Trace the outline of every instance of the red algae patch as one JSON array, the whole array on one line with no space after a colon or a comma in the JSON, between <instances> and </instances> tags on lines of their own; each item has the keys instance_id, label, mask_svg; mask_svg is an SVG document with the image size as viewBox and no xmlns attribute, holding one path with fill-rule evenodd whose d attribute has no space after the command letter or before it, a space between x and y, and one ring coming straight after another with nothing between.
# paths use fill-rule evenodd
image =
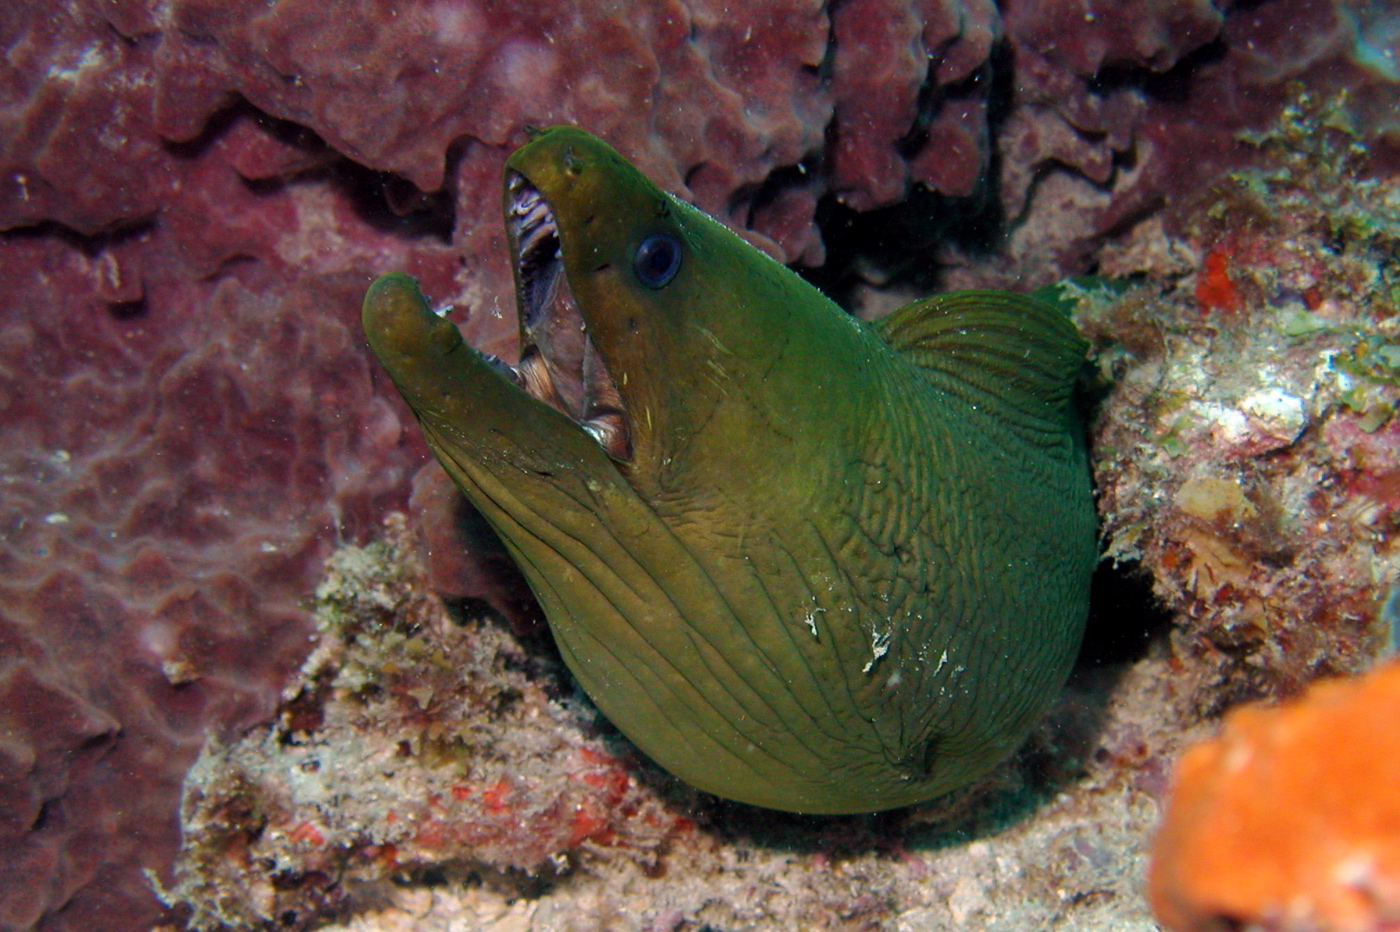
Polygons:
<instances>
[{"instance_id":1,"label":"red algae patch","mask_svg":"<svg viewBox=\"0 0 1400 932\"><path fill-rule=\"evenodd\" d=\"M1164 824L1153 848L1148 890L1155 915L1176 932L1258 927L1280 932L1379 932L1400 924L1400 663L1394 661L1363 678L1315 684L1299 698L1276 707L1248 706L1229 714L1219 737L1188 750L1178 766Z\"/></svg>"}]
</instances>

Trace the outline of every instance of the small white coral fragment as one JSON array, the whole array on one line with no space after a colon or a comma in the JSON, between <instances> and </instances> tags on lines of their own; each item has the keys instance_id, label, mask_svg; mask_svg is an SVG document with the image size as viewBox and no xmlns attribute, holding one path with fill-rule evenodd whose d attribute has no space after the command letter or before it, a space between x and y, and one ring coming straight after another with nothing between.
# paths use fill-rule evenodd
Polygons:
<instances>
[{"instance_id":1,"label":"small white coral fragment","mask_svg":"<svg viewBox=\"0 0 1400 932\"><path fill-rule=\"evenodd\" d=\"M1251 426L1256 433L1278 440L1281 447L1288 446L1298 439L1308 422L1306 403L1303 398L1277 388L1272 388L1250 393L1239 401L1240 408L1250 420Z\"/></svg>"}]
</instances>

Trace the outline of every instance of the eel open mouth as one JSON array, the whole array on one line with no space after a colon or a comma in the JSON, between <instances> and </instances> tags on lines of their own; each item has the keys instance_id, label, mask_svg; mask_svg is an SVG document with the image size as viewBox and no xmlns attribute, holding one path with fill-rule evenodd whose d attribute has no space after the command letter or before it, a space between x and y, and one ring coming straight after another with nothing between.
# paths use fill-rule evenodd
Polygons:
<instances>
[{"instance_id":1,"label":"eel open mouth","mask_svg":"<svg viewBox=\"0 0 1400 932\"><path fill-rule=\"evenodd\" d=\"M624 403L598 349L588 333L585 322L563 275L562 250L555 216L539 191L519 172L509 172L507 182L508 203L507 226L517 268L517 301L521 339L520 361L511 374L529 395L568 416L594 437L611 457L625 461L632 456L630 422Z\"/></svg>"}]
</instances>

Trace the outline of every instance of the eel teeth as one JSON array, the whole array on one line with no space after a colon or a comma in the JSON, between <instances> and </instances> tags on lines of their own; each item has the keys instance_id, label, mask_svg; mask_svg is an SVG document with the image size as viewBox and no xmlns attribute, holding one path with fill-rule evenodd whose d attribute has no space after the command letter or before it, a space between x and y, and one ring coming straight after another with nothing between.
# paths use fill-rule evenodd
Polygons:
<instances>
[{"instance_id":1,"label":"eel teeth","mask_svg":"<svg viewBox=\"0 0 1400 932\"><path fill-rule=\"evenodd\" d=\"M478 356L496 372L518 386L523 388L525 384L521 371L495 355L478 350Z\"/></svg>"},{"instance_id":2,"label":"eel teeth","mask_svg":"<svg viewBox=\"0 0 1400 932\"><path fill-rule=\"evenodd\" d=\"M548 204L541 195L522 175L514 174L509 184L511 199L508 215L518 263L519 298L523 324L528 328L536 323L556 296L561 267L562 253L557 224Z\"/></svg>"},{"instance_id":3,"label":"eel teeth","mask_svg":"<svg viewBox=\"0 0 1400 932\"><path fill-rule=\"evenodd\" d=\"M626 407L573 299L563 272L563 254L557 221L546 199L523 175L511 171L507 183L507 223L515 254L521 339L520 363L510 371L512 380L534 398L562 412L589 433L609 455L618 460L630 460L632 453L630 425Z\"/></svg>"}]
</instances>

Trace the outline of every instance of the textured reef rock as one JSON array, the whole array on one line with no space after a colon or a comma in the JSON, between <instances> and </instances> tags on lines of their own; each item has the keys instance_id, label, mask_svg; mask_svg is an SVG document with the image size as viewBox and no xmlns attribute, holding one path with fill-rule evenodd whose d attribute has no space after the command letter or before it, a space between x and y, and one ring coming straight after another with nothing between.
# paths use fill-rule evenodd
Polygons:
<instances>
[{"instance_id":1,"label":"textured reef rock","mask_svg":"<svg viewBox=\"0 0 1400 932\"><path fill-rule=\"evenodd\" d=\"M1384 4L1136 2L1093 13L1083 3L973 0L790 0L524 5L463 0L349 4L126 0L42 4L30 0L0 5L0 272L0 419L5 427L0 526L0 928L138 929L159 912L142 867L170 882L179 783L209 729L227 738L273 713L280 689L312 646L307 602L325 558L340 541L365 539L393 507L438 512L442 480L420 470L424 451L363 351L355 322L359 292L375 272L405 268L438 300L453 304L472 343L510 354L514 328L498 209L500 162L530 122L577 121L615 144L648 172L789 260L856 270L863 282L1039 283L1088 266L1106 236L1151 248L1152 212L1177 209L1199 178L1256 155L1232 142L1236 128L1268 119L1290 79L1351 88L1349 115L1373 143L1395 133L1395 16ZM1360 526L1383 527L1395 499L1393 427L1377 428L1376 381L1359 380L1354 414L1325 421L1350 460L1325 493L1372 503ZM474 563L444 558L463 530L439 517L415 526L432 548L432 585L454 599L487 600L525 631L533 620L488 542L473 536ZM1201 235L1206 279L1242 275L1242 308L1264 266ZM1374 320L1360 344L1320 335L1365 372L1382 372L1389 337ZM1123 537L1154 571L1172 568L1174 530ZM1234 533L1187 511L1159 516L1219 540ZM1372 599L1356 587L1331 611L1368 618ZM1204 302L1229 307L1231 290L1218 280ZM962 224L963 249L945 245Z\"/></svg>"},{"instance_id":2,"label":"textured reef rock","mask_svg":"<svg viewBox=\"0 0 1400 932\"><path fill-rule=\"evenodd\" d=\"M1106 337L1099 364L1122 374L1101 411L1095 444L1107 553L1113 559L1134 559L1151 574L1158 597L1179 618L1174 645L1191 672L1212 687L1199 692L1212 711L1244 698L1290 693L1315 676L1363 670L1389 635L1377 625L1387 585L1400 578L1395 532L1400 523L1400 426L1394 417L1400 394L1400 277L1393 258L1400 245L1400 178L1365 180L1366 152L1336 106L1308 98L1289 106L1273 131L1251 137L1257 160L1203 192L1190 239L1144 236L1131 248L1104 251L1103 266L1124 273L1197 267L1172 287L1131 290L1086 316L1085 329Z\"/></svg>"},{"instance_id":3,"label":"textured reef rock","mask_svg":"<svg viewBox=\"0 0 1400 932\"><path fill-rule=\"evenodd\" d=\"M1345 108L1304 94L1268 132L1246 136L1256 158L1203 191L1186 240L1145 228L1134 242L1101 252L1102 267L1119 275L1152 270L1155 286L1083 296L1086 330L1106 335L1099 365L1118 377L1101 410L1095 445L1109 556L1136 560L1175 619L1171 658L1190 722L1202 722L1241 699L1305 694L1272 710L1258 705L1229 715L1220 736L1182 757L1154 855L1151 891L1155 915L1171 929L1370 930L1391 929L1400 913L1400 802L1394 777L1399 760L1400 673L1393 663L1362 679L1306 687L1316 677L1360 672L1400 646L1400 428L1395 417L1400 395L1400 176L1373 177L1374 161ZM1161 286L1173 265L1180 270L1175 288Z\"/></svg>"},{"instance_id":4,"label":"textured reef rock","mask_svg":"<svg viewBox=\"0 0 1400 932\"><path fill-rule=\"evenodd\" d=\"M1217 38L1224 22L1223 12L1208 0L1171 0L1164 2L1114 4L1101 7L1085 2L1035 3L1024 0L1012 0L1003 6L1009 32L1018 39L1018 46L1081 77L1092 78L1108 68L1138 67L1161 73L1175 66L1181 59Z\"/></svg>"},{"instance_id":5,"label":"textured reef rock","mask_svg":"<svg viewBox=\"0 0 1400 932\"><path fill-rule=\"evenodd\" d=\"M376 393L351 315L338 322L322 312L327 305L353 302L358 279L296 277L269 289L265 283L150 277L142 285L152 308L198 308L200 313L115 314L76 297L112 270L56 239L12 240L0 254L9 302L0 340L5 432L0 601L0 829L0 928L29 928L45 913L71 901L74 927L100 927L96 912L125 928L152 909L136 870L163 867L179 842L170 804L208 729L238 729L269 715L277 687L307 651L306 586L338 532L358 535L387 506L399 503L419 456L401 445L397 413ZM344 405L368 418L357 431L343 429Z\"/></svg>"},{"instance_id":6,"label":"textured reef rock","mask_svg":"<svg viewBox=\"0 0 1400 932\"><path fill-rule=\"evenodd\" d=\"M500 625L452 617L430 591L401 516L395 516L382 542L337 552L317 593L318 646L282 699L274 727L255 730L235 743L211 745L190 772L184 803L185 849L170 900L192 904L194 928L300 928L359 899L390 875L412 876L443 866L557 875L587 850L626 856L646 870L675 837L693 830L688 820L637 779L586 719L545 693L530 656Z\"/></svg>"},{"instance_id":7,"label":"textured reef rock","mask_svg":"<svg viewBox=\"0 0 1400 932\"><path fill-rule=\"evenodd\" d=\"M556 676L502 626L447 612L428 589L402 518L391 517L382 541L337 551L317 592L318 647L284 693L274 722L227 744L213 743L189 772L183 805L184 847L167 901L188 906L195 929L306 929L343 915L352 929L536 930L738 928L823 930L968 927L1022 929L1057 911L1087 925L1127 930L1150 927L1145 904L1134 893L1164 777L1155 760L1180 738L1149 748L1144 714L1178 703L1160 660L1129 673L1109 705L1084 681L1074 686L1015 761L977 789L956 793L934 807L870 818L810 819L709 800L640 758L590 711L548 692ZM1038 817L971 844L965 832L998 810L1026 813L1039 805ZM1042 788L1072 776L1077 790L1047 803Z\"/></svg>"},{"instance_id":8,"label":"textured reef rock","mask_svg":"<svg viewBox=\"0 0 1400 932\"><path fill-rule=\"evenodd\" d=\"M1219 737L1189 750L1180 760L1162 829L1154 844L1150 894L1157 914L1175 932L1256 926L1282 932L1380 932L1400 921L1400 728L1400 664L1392 663L1356 681L1330 681L1310 687L1300 698L1275 708L1244 707L1229 714Z\"/></svg>"}]
</instances>

